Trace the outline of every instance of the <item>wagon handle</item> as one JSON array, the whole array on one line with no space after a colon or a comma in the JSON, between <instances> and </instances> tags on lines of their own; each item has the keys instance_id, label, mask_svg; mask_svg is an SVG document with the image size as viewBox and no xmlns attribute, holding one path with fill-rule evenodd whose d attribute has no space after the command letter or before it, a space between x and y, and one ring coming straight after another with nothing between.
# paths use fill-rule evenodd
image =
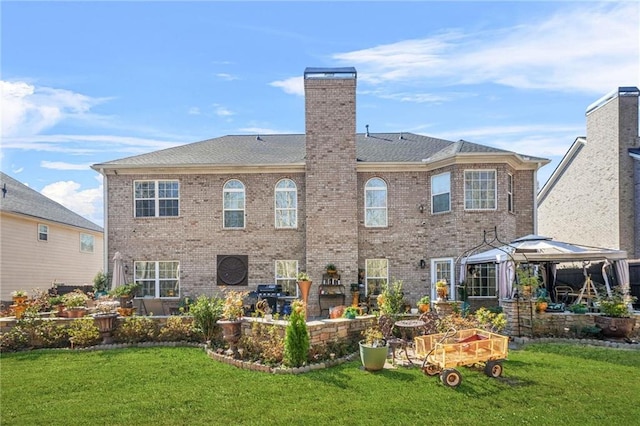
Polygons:
<instances>
[{"instance_id":1,"label":"wagon handle","mask_svg":"<svg viewBox=\"0 0 640 426\"><path fill-rule=\"evenodd\" d=\"M457 333L457 329L453 327L450 327L444 334L443 336L438 343L438 344L443 343L446 339L451 337L455 335ZM432 345L432 347L430 351L425 356L422 364L422 368L424 368L429 356L430 356L435 349L437 345Z\"/></svg>"}]
</instances>

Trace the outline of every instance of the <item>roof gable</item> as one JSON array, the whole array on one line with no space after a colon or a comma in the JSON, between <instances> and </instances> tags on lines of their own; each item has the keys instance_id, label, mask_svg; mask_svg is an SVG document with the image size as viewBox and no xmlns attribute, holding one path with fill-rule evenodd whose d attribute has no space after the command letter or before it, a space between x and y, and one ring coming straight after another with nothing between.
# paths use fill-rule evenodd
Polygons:
<instances>
[{"instance_id":1,"label":"roof gable","mask_svg":"<svg viewBox=\"0 0 640 426\"><path fill-rule=\"evenodd\" d=\"M2 172L0 172L2 191L2 198L0 198L0 210L4 212L18 214L59 223L85 229L98 232L103 232L103 228L34 190L14 179Z\"/></svg>"}]
</instances>

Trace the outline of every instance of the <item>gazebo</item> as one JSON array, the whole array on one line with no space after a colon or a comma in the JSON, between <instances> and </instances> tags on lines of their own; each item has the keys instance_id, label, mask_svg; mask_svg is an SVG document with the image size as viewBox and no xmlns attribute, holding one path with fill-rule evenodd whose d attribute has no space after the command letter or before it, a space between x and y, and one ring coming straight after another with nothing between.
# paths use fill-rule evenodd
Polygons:
<instances>
[{"instance_id":1,"label":"gazebo","mask_svg":"<svg viewBox=\"0 0 640 426\"><path fill-rule=\"evenodd\" d=\"M611 289L604 269L610 265L614 268L617 282L625 293L629 293L630 279L626 251L580 245L557 241L549 237L531 234L514 240L507 244L499 245L493 245L485 239L485 243L494 248L478 253L476 248L465 254L460 260L460 281L463 282L469 265L489 263L495 263L497 268L496 273L499 299L510 299L513 294L513 285L516 265L521 263L541 265L544 269L542 276L546 288L551 294L555 284L557 263L570 262L581 262L604 261L603 277L609 293Z\"/></svg>"}]
</instances>

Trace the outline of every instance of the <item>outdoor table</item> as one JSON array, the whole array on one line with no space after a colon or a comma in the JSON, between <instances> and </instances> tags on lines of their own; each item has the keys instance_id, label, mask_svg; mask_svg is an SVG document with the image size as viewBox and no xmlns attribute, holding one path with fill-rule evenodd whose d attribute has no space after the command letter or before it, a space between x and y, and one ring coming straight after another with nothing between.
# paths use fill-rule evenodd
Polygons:
<instances>
[{"instance_id":1,"label":"outdoor table","mask_svg":"<svg viewBox=\"0 0 640 426\"><path fill-rule=\"evenodd\" d=\"M395 322L393 326L398 327L402 336L403 348L407 357L408 362L413 365L413 363L408 355L407 346L411 344L412 340L415 336L416 331L421 328L425 327L425 322L416 318L411 320L400 320ZM412 335L409 339L407 336L409 333Z\"/></svg>"}]
</instances>

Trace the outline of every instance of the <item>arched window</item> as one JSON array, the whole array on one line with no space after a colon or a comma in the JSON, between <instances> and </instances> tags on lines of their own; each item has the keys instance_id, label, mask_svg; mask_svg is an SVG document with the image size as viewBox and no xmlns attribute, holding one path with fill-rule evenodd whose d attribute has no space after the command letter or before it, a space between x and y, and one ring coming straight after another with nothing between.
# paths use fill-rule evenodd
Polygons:
<instances>
[{"instance_id":1,"label":"arched window","mask_svg":"<svg viewBox=\"0 0 640 426\"><path fill-rule=\"evenodd\" d=\"M295 182L290 179L283 179L278 181L275 187L275 228L297 228L297 188Z\"/></svg>"},{"instance_id":2,"label":"arched window","mask_svg":"<svg viewBox=\"0 0 640 426\"><path fill-rule=\"evenodd\" d=\"M387 227L387 185L385 181L379 178L372 178L365 184L365 226L370 227Z\"/></svg>"},{"instance_id":3,"label":"arched window","mask_svg":"<svg viewBox=\"0 0 640 426\"><path fill-rule=\"evenodd\" d=\"M245 206L245 188L243 183L238 180L233 179L225 183L223 191L223 228L244 228Z\"/></svg>"}]
</instances>

